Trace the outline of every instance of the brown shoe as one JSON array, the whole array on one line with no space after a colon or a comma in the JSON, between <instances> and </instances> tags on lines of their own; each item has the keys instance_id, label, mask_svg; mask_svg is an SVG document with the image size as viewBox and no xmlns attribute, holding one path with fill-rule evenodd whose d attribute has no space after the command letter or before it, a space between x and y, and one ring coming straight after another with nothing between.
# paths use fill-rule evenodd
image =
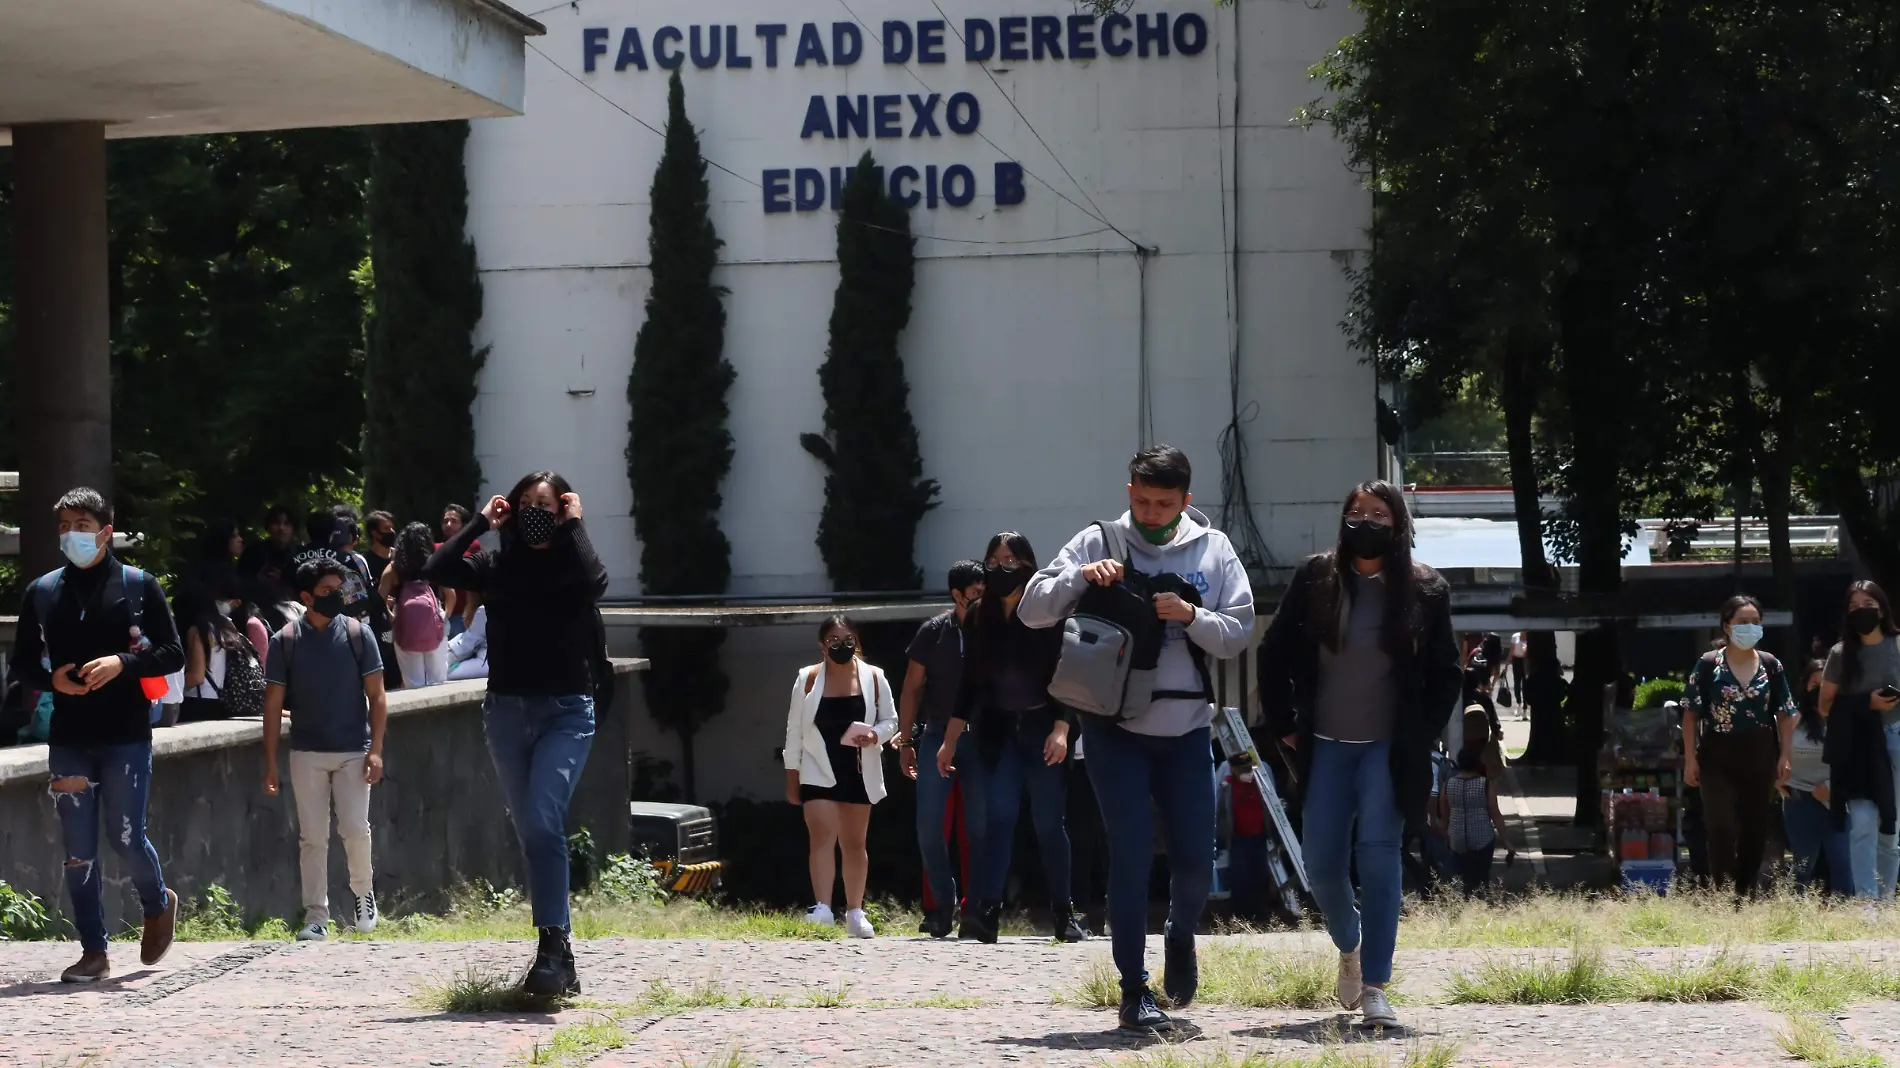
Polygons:
<instances>
[{"instance_id":1,"label":"brown shoe","mask_svg":"<svg viewBox=\"0 0 1900 1068\"><path fill-rule=\"evenodd\" d=\"M65 970L60 977L63 983L89 983L104 980L110 976L110 967L107 953L102 951L85 951L79 962Z\"/></svg>"},{"instance_id":2,"label":"brown shoe","mask_svg":"<svg viewBox=\"0 0 1900 1068\"><path fill-rule=\"evenodd\" d=\"M173 945L179 901L176 892L168 887L165 891L167 898L167 906L161 913L144 919L141 949L141 960L144 965L150 966L159 963Z\"/></svg>"}]
</instances>

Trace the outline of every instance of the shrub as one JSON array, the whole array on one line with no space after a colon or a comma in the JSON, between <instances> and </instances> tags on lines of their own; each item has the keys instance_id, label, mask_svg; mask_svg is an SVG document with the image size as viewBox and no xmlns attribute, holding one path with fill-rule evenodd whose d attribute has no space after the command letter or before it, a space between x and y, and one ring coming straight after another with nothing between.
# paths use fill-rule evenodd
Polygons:
<instances>
[{"instance_id":1,"label":"shrub","mask_svg":"<svg viewBox=\"0 0 1900 1068\"><path fill-rule=\"evenodd\" d=\"M49 916L41 899L28 891L18 890L0 879L0 940L25 941L54 939L58 937L57 921Z\"/></svg>"},{"instance_id":2,"label":"shrub","mask_svg":"<svg viewBox=\"0 0 1900 1068\"><path fill-rule=\"evenodd\" d=\"M609 858L601 871L596 889L597 896L611 902L662 904L668 895L662 884L660 870L647 861L624 854L618 854Z\"/></svg>"},{"instance_id":3,"label":"shrub","mask_svg":"<svg viewBox=\"0 0 1900 1068\"><path fill-rule=\"evenodd\" d=\"M1680 701L1685 691L1685 685L1682 681L1672 678L1656 678L1643 683L1635 688L1632 705L1636 709L1662 708L1666 702L1673 700Z\"/></svg>"}]
</instances>

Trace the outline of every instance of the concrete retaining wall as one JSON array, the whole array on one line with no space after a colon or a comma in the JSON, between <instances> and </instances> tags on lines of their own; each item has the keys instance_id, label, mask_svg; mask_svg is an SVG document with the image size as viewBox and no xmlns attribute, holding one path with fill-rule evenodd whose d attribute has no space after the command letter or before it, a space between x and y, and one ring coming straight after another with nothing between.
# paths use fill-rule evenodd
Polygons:
<instances>
[{"instance_id":1,"label":"concrete retaining wall","mask_svg":"<svg viewBox=\"0 0 1900 1068\"><path fill-rule=\"evenodd\" d=\"M480 706L487 684L477 681L391 693L385 746L386 778L371 797L376 892L385 913L402 906L440 909L451 886L476 877L501 885L524 886L522 860L483 737ZM262 723L254 719L179 725L157 731L149 831L169 884L187 901L214 883L227 887L249 916L279 916L293 922L300 914L298 839L285 744L279 749L283 793L271 798L262 792ZM65 912L64 851L58 818L49 799L45 745L0 749L0 877ZM635 674L645 661L617 660L617 699L598 724L596 738L570 814L570 830L588 826L605 853L629 848L630 723L648 721ZM110 847L102 848L108 926L137 922L137 896ZM341 915L349 899L342 847L332 834L330 871L332 899Z\"/></svg>"}]
</instances>

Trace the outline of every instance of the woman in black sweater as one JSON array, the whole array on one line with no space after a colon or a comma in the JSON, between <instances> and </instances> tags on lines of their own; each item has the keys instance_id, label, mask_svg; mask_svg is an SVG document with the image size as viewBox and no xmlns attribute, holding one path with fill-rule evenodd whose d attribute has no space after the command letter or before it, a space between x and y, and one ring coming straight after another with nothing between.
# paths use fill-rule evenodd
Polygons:
<instances>
[{"instance_id":1,"label":"woman in black sweater","mask_svg":"<svg viewBox=\"0 0 1900 1068\"><path fill-rule=\"evenodd\" d=\"M529 994L548 998L580 992L569 937L567 810L594 736L594 665L603 650L596 605L609 579L586 534L580 499L563 476L546 470L523 477L506 497L494 496L480 514L431 555L426 570L427 579L445 587L479 592L488 611L489 681L483 716L486 738L527 863L534 922L540 933L539 951L523 985ZM467 555L469 548L492 526L501 532L498 553Z\"/></svg>"},{"instance_id":2,"label":"woman in black sweater","mask_svg":"<svg viewBox=\"0 0 1900 1068\"><path fill-rule=\"evenodd\" d=\"M940 774L959 773L974 869L966 899L962 937L995 943L1022 795L1027 788L1047 882L1055 938L1070 943L1090 937L1073 908L1064 767L1069 748L1069 715L1047 692L1061 654L1061 628L1033 630L1016 615L1026 582L1039 568L1032 546L1024 535L1007 531L992 538L986 557L985 591L964 620L966 660L955 713L949 721L938 756Z\"/></svg>"}]
</instances>

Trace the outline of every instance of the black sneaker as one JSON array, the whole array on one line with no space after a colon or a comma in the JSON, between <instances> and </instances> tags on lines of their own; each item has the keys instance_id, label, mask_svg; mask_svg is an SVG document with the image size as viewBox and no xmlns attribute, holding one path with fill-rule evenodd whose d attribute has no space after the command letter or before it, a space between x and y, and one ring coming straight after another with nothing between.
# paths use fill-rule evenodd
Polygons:
<instances>
[{"instance_id":1,"label":"black sneaker","mask_svg":"<svg viewBox=\"0 0 1900 1068\"><path fill-rule=\"evenodd\" d=\"M941 906L927 914L919 932L935 939L946 939L956 933L957 926L954 906Z\"/></svg>"},{"instance_id":2,"label":"black sneaker","mask_svg":"<svg viewBox=\"0 0 1900 1068\"><path fill-rule=\"evenodd\" d=\"M1153 992L1144 986L1137 994L1124 994L1119 1014L1120 1027L1124 1030L1148 1033L1165 1033L1175 1030L1175 1022L1160 1009Z\"/></svg>"},{"instance_id":3,"label":"black sneaker","mask_svg":"<svg viewBox=\"0 0 1900 1068\"><path fill-rule=\"evenodd\" d=\"M523 991L531 997L549 999L563 996L567 993L572 967L567 962L571 954L566 933L561 927L541 928L536 957L523 982Z\"/></svg>"},{"instance_id":4,"label":"black sneaker","mask_svg":"<svg viewBox=\"0 0 1900 1068\"><path fill-rule=\"evenodd\" d=\"M961 940L995 944L998 939L997 925L1000 917L1000 906L984 902L966 902L959 934Z\"/></svg>"},{"instance_id":5,"label":"black sneaker","mask_svg":"<svg viewBox=\"0 0 1900 1068\"><path fill-rule=\"evenodd\" d=\"M1053 912L1056 923L1054 937L1058 942L1073 943L1087 941L1092 935L1084 924L1071 903L1062 901L1056 905Z\"/></svg>"},{"instance_id":6,"label":"black sneaker","mask_svg":"<svg viewBox=\"0 0 1900 1068\"><path fill-rule=\"evenodd\" d=\"M1177 938L1170 922L1164 928L1164 992L1175 1009L1186 1008L1191 1004L1198 990L1198 963L1193 932L1189 931Z\"/></svg>"}]
</instances>

